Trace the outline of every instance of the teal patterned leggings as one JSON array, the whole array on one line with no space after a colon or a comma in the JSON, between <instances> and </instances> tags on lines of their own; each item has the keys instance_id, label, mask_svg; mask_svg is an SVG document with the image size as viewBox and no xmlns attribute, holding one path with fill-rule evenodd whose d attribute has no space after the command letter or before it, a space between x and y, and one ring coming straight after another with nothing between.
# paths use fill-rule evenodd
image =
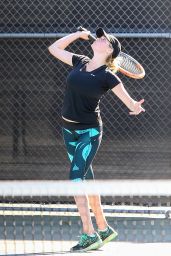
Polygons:
<instances>
[{"instance_id":1,"label":"teal patterned leggings","mask_svg":"<svg viewBox=\"0 0 171 256\"><path fill-rule=\"evenodd\" d=\"M101 142L102 138L103 129L99 125L99 127L85 129L83 130L72 130L62 127L62 131L65 145L67 149L67 153L71 164L69 176L69 179L73 181L78 181L88 179L94 179L94 174L92 166L92 162L97 152Z\"/></svg>"}]
</instances>

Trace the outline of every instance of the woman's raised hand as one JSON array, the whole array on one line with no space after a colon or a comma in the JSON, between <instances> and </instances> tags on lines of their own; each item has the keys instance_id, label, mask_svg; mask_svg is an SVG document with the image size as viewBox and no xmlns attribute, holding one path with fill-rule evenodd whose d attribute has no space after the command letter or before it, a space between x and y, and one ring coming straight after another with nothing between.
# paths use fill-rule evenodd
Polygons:
<instances>
[{"instance_id":1,"label":"woman's raised hand","mask_svg":"<svg viewBox=\"0 0 171 256\"><path fill-rule=\"evenodd\" d=\"M128 113L131 115L137 115L141 113L141 112L145 112L145 110L141 105L143 102L144 104L144 99L142 99L139 101L134 103L134 110Z\"/></svg>"},{"instance_id":2,"label":"woman's raised hand","mask_svg":"<svg viewBox=\"0 0 171 256\"><path fill-rule=\"evenodd\" d=\"M79 38L86 40L89 40L90 31L86 30L88 31L80 31L76 32L79 33Z\"/></svg>"}]
</instances>

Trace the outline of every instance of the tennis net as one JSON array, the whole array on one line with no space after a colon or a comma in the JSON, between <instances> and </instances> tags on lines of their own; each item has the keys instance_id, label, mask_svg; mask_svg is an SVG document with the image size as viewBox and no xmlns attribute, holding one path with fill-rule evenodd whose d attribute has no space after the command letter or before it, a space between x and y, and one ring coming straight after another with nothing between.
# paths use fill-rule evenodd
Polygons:
<instances>
[{"instance_id":1,"label":"tennis net","mask_svg":"<svg viewBox=\"0 0 171 256\"><path fill-rule=\"evenodd\" d=\"M103 247L111 250L112 253L121 242L130 242L142 244L149 243L171 243L171 180L119 180L111 181L108 180L104 181L90 181L82 182L60 181L0 181L0 255L35 255L55 254L60 255L69 253L70 248L77 243L82 232L82 224L80 216L74 200L74 196L101 194L102 205L104 213L109 224L118 232L118 236L114 242L111 242L109 248L107 244ZM105 254L103 250L93 251L93 255L111 255ZM92 222L94 226L97 230L96 220L91 209Z\"/></svg>"}]
</instances>

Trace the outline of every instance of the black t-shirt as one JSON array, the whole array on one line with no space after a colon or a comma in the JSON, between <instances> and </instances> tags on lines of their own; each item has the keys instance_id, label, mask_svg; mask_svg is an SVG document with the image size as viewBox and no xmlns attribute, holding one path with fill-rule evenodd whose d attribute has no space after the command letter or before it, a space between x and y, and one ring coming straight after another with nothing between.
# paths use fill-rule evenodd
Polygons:
<instances>
[{"instance_id":1,"label":"black t-shirt","mask_svg":"<svg viewBox=\"0 0 171 256\"><path fill-rule=\"evenodd\" d=\"M90 72L84 70L86 63L90 60L89 56L74 54L72 58L73 67L72 71L68 74L67 78L67 82L65 94L63 103L62 112L62 116L68 119L86 124L97 124L101 120L99 104L100 100L107 91L113 88L118 85L121 81L116 74L113 74L111 70L105 65L101 66L98 68Z\"/></svg>"}]
</instances>

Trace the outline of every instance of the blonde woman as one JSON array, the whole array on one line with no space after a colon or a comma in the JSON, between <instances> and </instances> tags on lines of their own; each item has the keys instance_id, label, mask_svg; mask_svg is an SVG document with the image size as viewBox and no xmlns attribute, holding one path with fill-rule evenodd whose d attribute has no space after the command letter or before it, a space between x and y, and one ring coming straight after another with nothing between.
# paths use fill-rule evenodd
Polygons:
<instances>
[{"instance_id":1,"label":"blonde woman","mask_svg":"<svg viewBox=\"0 0 171 256\"><path fill-rule=\"evenodd\" d=\"M110 89L129 109L131 115L137 115L145 111L141 105L144 101L143 99L139 101L133 100L124 87L123 83L116 74L117 68L116 58L121 50L121 45L117 38L106 33L102 27L96 30L97 39L91 45L93 52L93 56L91 59L87 56L73 53L65 50L66 47L77 39L89 40L90 31L75 32L58 40L48 47L51 54L61 61L73 67L67 78L67 83L62 110L62 119L63 125L62 129L64 141L71 164L69 175L74 187L74 182L79 182L90 179L94 179L94 175L92 166L92 162L99 148L102 139L103 129L103 123L101 118L99 105L101 97ZM117 233L113 228L109 226L103 212L100 196L88 196L75 196L74 198L79 211L83 226L83 231L78 244L71 248L71 251L80 252L96 249L108 242L116 238ZM95 216L98 229L96 232L93 226L90 214L89 205Z\"/></svg>"}]
</instances>

